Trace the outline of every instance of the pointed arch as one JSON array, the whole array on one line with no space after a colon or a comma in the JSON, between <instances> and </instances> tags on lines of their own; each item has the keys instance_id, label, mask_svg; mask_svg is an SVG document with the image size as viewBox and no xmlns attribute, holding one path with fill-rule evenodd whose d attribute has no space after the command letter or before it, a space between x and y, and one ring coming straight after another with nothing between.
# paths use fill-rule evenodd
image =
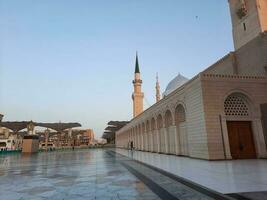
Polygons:
<instances>
[{"instance_id":1,"label":"pointed arch","mask_svg":"<svg viewBox=\"0 0 267 200\"><path fill-rule=\"evenodd\" d=\"M157 117L157 128L159 131L162 127L163 129L163 118L161 114L160 113Z\"/></svg>"},{"instance_id":2,"label":"pointed arch","mask_svg":"<svg viewBox=\"0 0 267 200\"><path fill-rule=\"evenodd\" d=\"M189 156L188 141L187 129L186 116L186 112L184 107L182 104L178 104L175 109L175 121L177 136L178 150L180 155Z\"/></svg>"},{"instance_id":3,"label":"pointed arch","mask_svg":"<svg viewBox=\"0 0 267 200\"><path fill-rule=\"evenodd\" d=\"M173 125L173 119L172 114L170 110L167 110L165 113L165 118L164 116L165 120L165 127L168 127Z\"/></svg>"}]
</instances>

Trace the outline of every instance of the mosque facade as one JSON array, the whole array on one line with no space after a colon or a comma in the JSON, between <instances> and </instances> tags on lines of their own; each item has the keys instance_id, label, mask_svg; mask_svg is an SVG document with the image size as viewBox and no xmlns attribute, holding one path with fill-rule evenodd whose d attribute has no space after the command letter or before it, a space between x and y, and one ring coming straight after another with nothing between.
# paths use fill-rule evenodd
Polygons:
<instances>
[{"instance_id":1,"label":"mosque facade","mask_svg":"<svg viewBox=\"0 0 267 200\"><path fill-rule=\"evenodd\" d=\"M163 94L163 98L143 112L143 94L141 90L141 79L139 65L135 72L133 100L134 108L134 118L125 126L116 132L116 146L122 148L128 148L132 145L137 150L177 155L210 160L232 159L267 158L267 35L267 0L228 0L231 14L235 50L226 55L215 63L189 80L179 74L168 86ZM158 81L156 88L159 88Z\"/></svg>"}]
</instances>

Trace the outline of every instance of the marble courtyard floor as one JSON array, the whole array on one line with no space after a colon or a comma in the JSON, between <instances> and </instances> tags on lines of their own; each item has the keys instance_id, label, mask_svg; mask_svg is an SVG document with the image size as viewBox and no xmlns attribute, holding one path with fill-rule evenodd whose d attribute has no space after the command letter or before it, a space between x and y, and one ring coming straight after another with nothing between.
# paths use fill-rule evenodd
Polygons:
<instances>
[{"instance_id":1,"label":"marble courtyard floor","mask_svg":"<svg viewBox=\"0 0 267 200\"><path fill-rule=\"evenodd\" d=\"M219 189L219 185L225 181L225 176L233 175L233 177L228 177L230 186L232 186L236 180L236 184L240 183L240 178L238 174L246 172L242 186L244 193L244 184L247 188L247 180L251 177L251 185L262 186L256 189L261 189L259 194L253 193L254 197L260 194L260 200L264 199L262 191L267 191L266 166L266 161L260 160L255 160L257 168L253 168L251 163L241 163L238 165L240 169L231 167L229 163L224 164L213 162L204 161L180 157L135 151L133 152L120 149L112 149L108 150L102 149L89 149L85 150L64 151L44 153L28 156L18 154L0 156L0 199L6 200L57 199L66 200L75 199L92 199L127 200L142 199L146 200L169 199L203 200L216 199L258 199L256 198L239 198L233 198L214 191L215 190L224 193L229 188L224 185ZM206 186L210 184L212 190L206 188L185 179L188 179ZM236 188L229 193L241 192ZM221 165L225 166L227 174ZM256 175L255 170L260 170ZM202 180L205 175L209 176ZM252 187L253 191L258 191ZM209 181L213 181L212 185ZM214 173L213 177L210 175ZM258 176L262 173L261 177Z\"/></svg>"},{"instance_id":2,"label":"marble courtyard floor","mask_svg":"<svg viewBox=\"0 0 267 200\"><path fill-rule=\"evenodd\" d=\"M232 160L224 161L209 161L184 157L139 151L130 151L122 149L116 149L116 152L163 170L196 183L213 190L225 194L234 194L231 196L239 196L239 194L248 198L247 199L267 200L267 159Z\"/></svg>"}]
</instances>

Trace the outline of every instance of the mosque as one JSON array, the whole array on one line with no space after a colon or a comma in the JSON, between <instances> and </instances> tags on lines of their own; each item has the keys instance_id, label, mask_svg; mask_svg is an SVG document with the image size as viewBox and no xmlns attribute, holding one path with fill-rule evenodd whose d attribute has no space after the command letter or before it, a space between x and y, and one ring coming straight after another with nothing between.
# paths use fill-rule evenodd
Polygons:
<instances>
[{"instance_id":1,"label":"mosque","mask_svg":"<svg viewBox=\"0 0 267 200\"><path fill-rule=\"evenodd\" d=\"M235 50L231 52L189 80L180 74L170 82L163 94L164 98L160 99L160 90L158 78L156 84L156 103L143 112L143 104L142 81L137 57L136 57L133 98L133 119L125 126L116 132L116 146L122 148L128 148L131 143L136 150L176 155L211 160L234 159L267 158L267 51L267 0L228 0L231 14L234 46Z\"/></svg>"}]
</instances>

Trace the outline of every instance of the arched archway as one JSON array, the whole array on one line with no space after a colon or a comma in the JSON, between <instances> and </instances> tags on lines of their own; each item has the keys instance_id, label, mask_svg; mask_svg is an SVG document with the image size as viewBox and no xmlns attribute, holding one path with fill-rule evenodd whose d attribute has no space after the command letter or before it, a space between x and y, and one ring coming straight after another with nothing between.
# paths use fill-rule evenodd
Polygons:
<instances>
[{"instance_id":1,"label":"arched archway","mask_svg":"<svg viewBox=\"0 0 267 200\"><path fill-rule=\"evenodd\" d=\"M251 107L251 103L248 97L242 93L236 92L227 96L224 102L224 112L226 119L227 129L230 149L231 155L233 159L239 159L256 158L256 152L253 134L252 123L253 120Z\"/></svg>"},{"instance_id":2,"label":"arched archway","mask_svg":"<svg viewBox=\"0 0 267 200\"><path fill-rule=\"evenodd\" d=\"M176 152L175 145L176 147L175 142L175 138L176 140L175 133L175 129L173 129L173 119L172 114L170 110L167 110L165 113L165 125L167 137L167 145L166 143L167 147L168 153L173 154L177 153Z\"/></svg>"},{"instance_id":3,"label":"arched archway","mask_svg":"<svg viewBox=\"0 0 267 200\"><path fill-rule=\"evenodd\" d=\"M141 135L141 148L142 150L146 150L146 144L145 146L146 142L146 135L145 124L143 121L141 128L142 128Z\"/></svg>"},{"instance_id":4,"label":"arched archway","mask_svg":"<svg viewBox=\"0 0 267 200\"><path fill-rule=\"evenodd\" d=\"M178 145L179 143L179 151L180 155L188 156L189 155L188 144L187 126L186 121L186 113L184 108L182 104L180 104L176 107L175 112L175 122L177 134L177 138L179 139Z\"/></svg>"},{"instance_id":5,"label":"arched archway","mask_svg":"<svg viewBox=\"0 0 267 200\"><path fill-rule=\"evenodd\" d=\"M159 152L164 153L166 152L166 142L163 126L163 118L161 114L160 113L157 117L157 130L159 135L158 139L159 137Z\"/></svg>"},{"instance_id":6,"label":"arched archway","mask_svg":"<svg viewBox=\"0 0 267 200\"><path fill-rule=\"evenodd\" d=\"M158 150L158 138L156 128L156 121L154 117L151 119L151 125L152 141L152 150L153 152L157 152Z\"/></svg>"}]
</instances>

